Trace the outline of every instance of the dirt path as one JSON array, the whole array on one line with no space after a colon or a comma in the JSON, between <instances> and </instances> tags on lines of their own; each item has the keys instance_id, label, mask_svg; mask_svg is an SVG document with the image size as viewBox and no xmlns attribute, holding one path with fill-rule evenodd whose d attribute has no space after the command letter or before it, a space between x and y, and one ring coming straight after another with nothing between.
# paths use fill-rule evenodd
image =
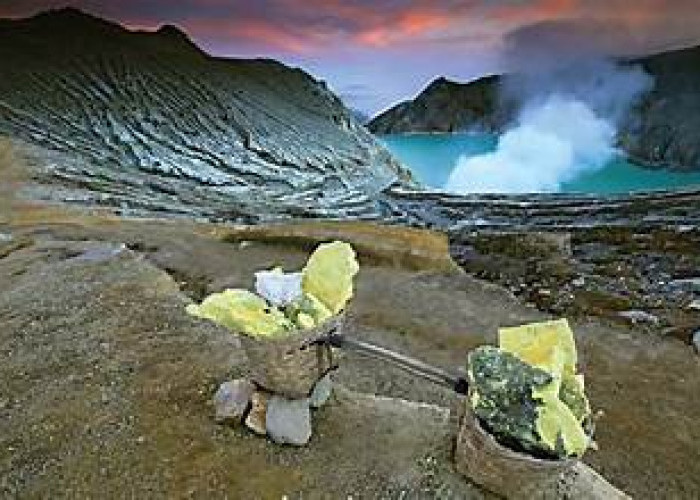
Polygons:
<instances>
[{"instance_id":1,"label":"dirt path","mask_svg":"<svg viewBox=\"0 0 700 500\"><path fill-rule=\"evenodd\" d=\"M4 496L157 497L306 498L327 497L430 497L479 498L483 495L453 472L449 462L451 424L445 411L458 401L449 393L376 362L347 355L337 378L348 390L338 392L333 403L316 414L316 433L308 449L281 448L241 430L217 426L212 422L209 399L218 382L243 370L245 360L234 337L221 329L186 317L182 310L191 298L227 286L251 286L253 270L274 265L297 266L304 260L306 243L296 235L293 246L232 238L183 223L132 222L106 223L82 218L70 224L32 224L0 230L13 236L0 246L0 379L9 381L0 388L0 490ZM638 498L700 498L700 397L700 363L689 347L674 339L659 339L592 323L576 325L592 403L607 413L598 430L599 451L588 454L587 461L618 486ZM497 326L539 319L543 314L520 304L504 290L439 264L421 266L411 259L394 262L375 256L367 246L348 328L351 333L450 369L462 366L467 349L494 340ZM356 392L425 402L423 406L364 395ZM391 250L390 236L378 246ZM347 230L349 240L357 230Z\"/></svg>"}]
</instances>

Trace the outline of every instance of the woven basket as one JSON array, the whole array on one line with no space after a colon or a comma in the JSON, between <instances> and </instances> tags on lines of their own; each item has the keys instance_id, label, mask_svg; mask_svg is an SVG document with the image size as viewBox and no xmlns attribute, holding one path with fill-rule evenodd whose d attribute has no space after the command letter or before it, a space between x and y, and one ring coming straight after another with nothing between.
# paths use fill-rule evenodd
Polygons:
<instances>
[{"instance_id":1,"label":"woven basket","mask_svg":"<svg viewBox=\"0 0 700 500\"><path fill-rule=\"evenodd\" d=\"M470 480L489 491L508 499L526 499L553 500L570 499L613 500L630 498L622 492L618 490L592 469L576 459L552 460L538 459L526 454L517 452L499 444L493 436L483 429L467 403L461 419L454 455L456 469Z\"/></svg>"},{"instance_id":2,"label":"woven basket","mask_svg":"<svg viewBox=\"0 0 700 500\"><path fill-rule=\"evenodd\" d=\"M334 363L333 349L326 343L313 343L318 339L333 332L339 332L343 321L343 314L331 318L315 328L290 332L286 336L264 338L241 335L241 341L248 357L251 379L259 386L269 391L291 398L303 398L309 395L316 382L328 372L336 367Z\"/></svg>"}]
</instances>

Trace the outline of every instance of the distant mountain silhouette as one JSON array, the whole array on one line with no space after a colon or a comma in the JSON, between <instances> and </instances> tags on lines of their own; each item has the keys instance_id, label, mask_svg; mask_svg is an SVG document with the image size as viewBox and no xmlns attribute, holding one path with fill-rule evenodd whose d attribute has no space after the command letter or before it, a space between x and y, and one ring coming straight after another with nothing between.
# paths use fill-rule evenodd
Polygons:
<instances>
[{"instance_id":1,"label":"distant mountain silhouette","mask_svg":"<svg viewBox=\"0 0 700 500\"><path fill-rule=\"evenodd\" d=\"M630 116L619 135L620 146L637 160L650 166L670 166L682 169L700 169L700 84L700 46L635 59L631 62L641 65L654 78L655 88L634 111L635 119ZM516 107L500 98L498 89L503 76L492 76L461 84L441 77L436 79L414 99L400 103L372 119L367 125L370 130L378 134L417 132L448 132L472 129L499 132L512 120Z\"/></svg>"},{"instance_id":2,"label":"distant mountain silhouette","mask_svg":"<svg viewBox=\"0 0 700 500\"><path fill-rule=\"evenodd\" d=\"M499 76L488 76L466 83L458 83L443 77L433 80L415 99L402 102L377 116L368 123L368 127L373 133L383 134L416 132L454 132L469 128L478 128L487 131L495 131L504 125L511 116L500 107L498 91Z\"/></svg>"},{"instance_id":3,"label":"distant mountain silhouette","mask_svg":"<svg viewBox=\"0 0 700 500\"><path fill-rule=\"evenodd\" d=\"M304 72L274 61L213 58L202 51L176 26L164 26L154 32L132 31L69 7L18 20L0 20L0 135L8 135L38 156L46 186L45 196L145 210L228 217L277 212L314 215L331 209L359 213L370 209L373 194L407 173L325 85Z\"/></svg>"}]
</instances>

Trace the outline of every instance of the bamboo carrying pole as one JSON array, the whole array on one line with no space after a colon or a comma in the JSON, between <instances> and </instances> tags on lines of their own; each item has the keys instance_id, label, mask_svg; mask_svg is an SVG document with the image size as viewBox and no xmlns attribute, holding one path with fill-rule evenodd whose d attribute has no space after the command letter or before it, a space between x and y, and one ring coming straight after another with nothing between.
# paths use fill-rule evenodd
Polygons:
<instances>
[{"instance_id":1,"label":"bamboo carrying pole","mask_svg":"<svg viewBox=\"0 0 700 500\"><path fill-rule=\"evenodd\" d=\"M412 374L419 376L439 385L445 386L453 390L459 394L466 395L468 391L468 385L466 380L462 377L455 376L439 368L427 364L418 360L392 351L388 349L355 339L349 338L339 334L332 334L325 339L332 346L338 348L347 348L376 359L389 362L402 369Z\"/></svg>"}]
</instances>

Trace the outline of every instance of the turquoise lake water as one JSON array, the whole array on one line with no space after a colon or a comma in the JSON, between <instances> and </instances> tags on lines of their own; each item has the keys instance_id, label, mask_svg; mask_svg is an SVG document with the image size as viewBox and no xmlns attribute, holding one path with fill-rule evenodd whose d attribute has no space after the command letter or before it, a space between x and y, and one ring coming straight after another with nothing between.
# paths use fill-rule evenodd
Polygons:
<instances>
[{"instance_id":1,"label":"turquoise lake water","mask_svg":"<svg viewBox=\"0 0 700 500\"><path fill-rule=\"evenodd\" d=\"M488 135L470 134L412 134L408 135L382 135L381 139L395 156L411 169L419 181L429 187L443 189L460 156L464 155L470 157L493 151L497 143L497 137ZM682 173L665 170L651 170L634 165L623 158L617 158L595 172L584 173L571 181L562 184L560 192L599 193L622 193L636 191L647 191L665 189L678 189L700 184L700 172Z\"/></svg>"}]
</instances>

